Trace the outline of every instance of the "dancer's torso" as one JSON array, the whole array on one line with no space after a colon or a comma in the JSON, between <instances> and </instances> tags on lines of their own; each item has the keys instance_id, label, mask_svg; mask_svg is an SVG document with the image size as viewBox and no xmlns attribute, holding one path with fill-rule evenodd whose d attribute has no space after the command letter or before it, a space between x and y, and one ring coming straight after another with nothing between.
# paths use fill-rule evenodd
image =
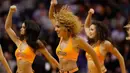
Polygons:
<instances>
[{"instance_id":1,"label":"dancer's torso","mask_svg":"<svg viewBox=\"0 0 130 73\"><path fill-rule=\"evenodd\" d=\"M72 37L70 37L68 41L65 45L63 45L64 43L62 41L62 37L59 44L56 50L56 53L59 58L60 68L64 71L70 71L77 68L77 64L76 63L78 56L79 52L78 54L78 50L75 50L78 48L74 47L73 43L74 44L73 42L72 44L73 40L72 42ZM61 47L61 45L62 45L62 46ZM63 47L64 46L66 47Z\"/></svg>"},{"instance_id":2,"label":"dancer's torso","mask_svg":"<svg viewBox=\"0 0 130 73\"><path fill-rule=\"evenodd\" d=\"M32 48L28 46L29 45L25 42L21 42L15 52L15 54L17 62L17 73L33 73L32 66L33 60L34 62L35 54Z\"/></svg>"},{"instance_id":3,"label":"dancer's torso","mask_svg":"<svg viewBox=\"0 0 130 73\"><path fill-rule=\"evenodd\" d=\"M103 45L100 44L102 43L99 44L94 47L93 47L96 54L100 63L102 70L103 73L105 73L107 71L104 65L104 63L105 57L107 52ZM88 63L88 73L98 73L96 65L94 63L94 61L93 61L91 56L87 53L86 52L86 56Z\"/></svg>"}]
</instances>

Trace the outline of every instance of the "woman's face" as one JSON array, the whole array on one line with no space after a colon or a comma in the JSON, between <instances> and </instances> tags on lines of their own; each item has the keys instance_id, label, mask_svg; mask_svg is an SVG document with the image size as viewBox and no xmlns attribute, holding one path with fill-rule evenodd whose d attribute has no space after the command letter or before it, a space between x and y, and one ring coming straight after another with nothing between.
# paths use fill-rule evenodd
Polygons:
<instances>
[{"instance_id":1,"label":"woman's face","mask_svg":"<svg viewBox=\"0 0 130 73\"><path fill-rule=\"evenodd\" d=\"M57 23L55 26L55 30L57 33L58 37L63 37L66 33L67 32L65 27L60 25L60 24Z\"/></svg>"},{"instance_id":2,"label":"woman's face","mask_svg":"<svg viewBox=\"0 0 130 73\"><path fill-rule=\"evenodd\" d=\"M92 24L89 29L89 33L88 37L91 39L95 38L96 36L96 26Z\"/></svg>"},{"instance_id":3,"label":"woman's face","mask_svg":"<svg viewBox=\"0 0 130 73\"><path fill-rule=\"evenodd\" d=\"M25 23L23 23L20 30L20 35L24 35L25 33Z\"/></svg>"}]
</instances>

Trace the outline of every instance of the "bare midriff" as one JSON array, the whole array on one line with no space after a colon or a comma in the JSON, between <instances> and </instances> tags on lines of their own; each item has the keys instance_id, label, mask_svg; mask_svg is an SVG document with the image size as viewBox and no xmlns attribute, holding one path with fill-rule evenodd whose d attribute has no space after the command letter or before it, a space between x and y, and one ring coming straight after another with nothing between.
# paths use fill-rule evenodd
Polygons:
<instances>
[{"instance_id":1,"label":"bare midriff","mask_svg":"<svg viewBox=\"0 0 130 73\"><path fill-rule=\"evenodd\" d=\"M76 61L73 60L69 60L61 58L59 60L60 65L59 63L61 70L66 71L70 71L76 68L77 68L77 66Z\"/></svg>"},{"instance_id":2,"label":"bare midriff","mask_svg":"<svg viewBox=\"0 0 130 73\"><path fill-rule=\"evenodd\" d=\"M34 73L32 67L32 63L29 62L24 60L18 60L17 63L17 72L15 73Z\"/></svg>"},{"instance_id":3,"label":"bare midriff","mask_svg":"<svg viewBox=\"0 0 130 73\"><path fill-rule=\"evenodd\" d=\"M87 62L88 66L88 73L99 73L96 66L93 61L94 60L90 60L90 58ZM105 73L107 71L103 63L101 66L101 68L102 72Z\"/></svg>"}]
</instances>

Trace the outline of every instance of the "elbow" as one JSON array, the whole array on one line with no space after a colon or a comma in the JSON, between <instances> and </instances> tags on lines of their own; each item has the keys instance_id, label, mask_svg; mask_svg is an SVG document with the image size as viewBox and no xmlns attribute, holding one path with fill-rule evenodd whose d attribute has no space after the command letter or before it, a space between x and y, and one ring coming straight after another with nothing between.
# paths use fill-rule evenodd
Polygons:
<instances>
[{"instance_id":1,"label":"elbow","mask_svg":"<svg viewBox=\"0 0 130 73\"><path fill-rule=\"evenodd\" d=\"M52 20L54 19L54 17L50 15L49 14L49 19Z\"/></svg>"},{"instance_id":2,"label":"elbow","mask_svg":"<svg viewBox=\"0 0 130 73\"><path fill-rule=\"evenodd\" d=\"M121 54L121 59L124 60L123 56Z\"/></svg>"},{"instance_id":3,"label":"elbow","mask_svg":"<svg viewBox=\"0 0 130 73\"><path fill-rule=\"evenodd\" d=\"M5 30L7 30L11 28L11 24L9 22L5 22Z\"/></svg>"},{"instance_id":4,"label":"elbow","mask_svg":"<svg viewBox=\"0 0 130 73\"><path fill-rule=\"evenodd\" d=\"M124 59L122 55L121 54L120 57L123 61Z\"/></svg>"},{"instance_id":5,"label":"elbow","mask_svg":"<svg viewBox=\"0 0 130 73\"><path fill-rule=\"evenodd\" d=\"M84 27L85 30L87 28L86 23L85 23L83 27Z\"/></svg>"},{"instance_id":6,"label":"elbow","mask_svg":"<svg viewBox=\"0 0 130 73\"><path fill-rule=\"evenodd\" d=\"M51 19L51 14L49 13L48 17L49 15L49 19Z\"/></svg>"},{"instance_id":7,"label":"elbow","mask_svg":"<svg viewBox=\"0 0 130 73\"><path fill-rule=\"evenodd\" d=\"M53 70L56 70L58 68L54 65L52 65Z\"/></svg>"},{"instance_id":8,"label":"elbow","mask_svg":"<svg viewBox=\"0 0 130 73\"><path fill-rule=\"evenodd\" d=\"M8 28L5 24L5 30L8 30L9 28L9 26Z\"/></svg>"},{"instance_id":9,"label":"elbow","mask_svg":"<svg viewBox=\"0 0 130 73\"><path fill-rule=\"evenodd\" d=\"M124 62L124 59L122 55L119 55L121 56L117 58L122 62Z\"/></svg>"},{"instance_id":10,"label":"elbow","mask_svg":"<svg viewBox=\"0 0 130 73\"><path fill-rule=\"evenodd\" d=\"M8 32L10 28L11 27L5 26L5 30Z\"/></svg>"}]
</instances>

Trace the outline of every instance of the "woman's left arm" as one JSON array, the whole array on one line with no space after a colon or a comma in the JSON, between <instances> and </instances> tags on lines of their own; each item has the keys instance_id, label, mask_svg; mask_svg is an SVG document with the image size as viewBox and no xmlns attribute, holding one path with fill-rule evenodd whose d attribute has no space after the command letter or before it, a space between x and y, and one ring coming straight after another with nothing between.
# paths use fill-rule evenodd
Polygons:
<instances>
[{"instance_id":1,"label":"woman's left arm","mask_svg":"<svg viewBox=\"0 0 130 73\"><path fill-rule=\"evenodd\" d=\"M124 59L123 57L115 47L113 47L113 46L109 41L105 41L105 46L107 50L108 51L114 55L116 56L119 61L120 66L121 70L122 73L126 73L126 71Z\"/></svg>"},{"instance_id":2,"label":"woman's left arm","mask_svg":"<svg viewBox=\"0 0 130 73\"><path fill-rule=\"evenodd\" d=\"M42 53L47 59L51 64L53 68L54 69L58 68L59 70L59 64L55 58L48 52L43 43L39 40L38 41L39 46L40 44L40 49L37 50Z\"/></svg>"}]
</instances>

